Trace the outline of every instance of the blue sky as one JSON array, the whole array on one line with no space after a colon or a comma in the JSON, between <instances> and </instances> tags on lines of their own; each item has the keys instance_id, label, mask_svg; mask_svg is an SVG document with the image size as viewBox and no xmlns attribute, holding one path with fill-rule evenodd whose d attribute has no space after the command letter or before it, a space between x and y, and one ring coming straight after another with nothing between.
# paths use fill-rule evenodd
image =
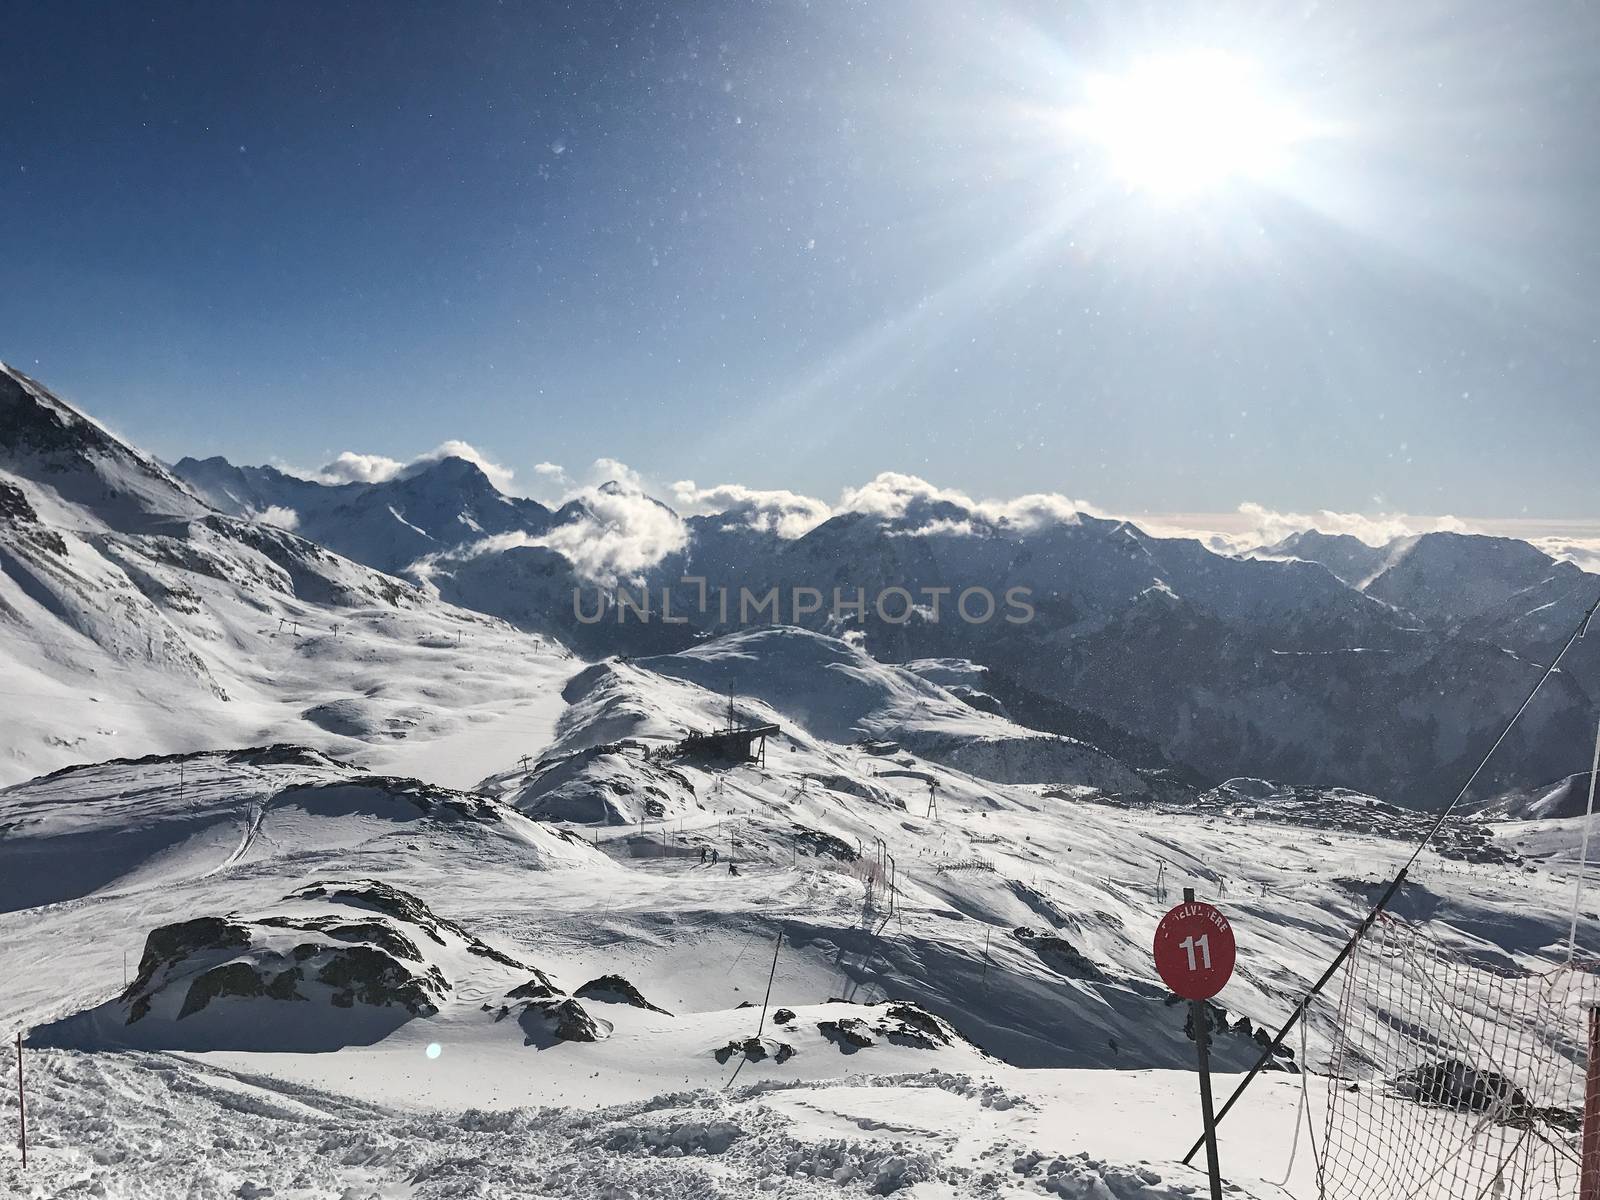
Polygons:
<instances>
[{"instance_id":1,"label":"blue sky","mask_svg":"<svg viewBox=\"0 0 1600 1200\"><path fill-rule=\"evenodd\" d=\"M0 143L0 354L155 452L316 466L347 450L405 459L459 437L529 480L535 463L618 458L653 479L789 488L830 498L884 470L906 471L979 496L1055 490L1116 511L1222 512L1250 500L1276 509L1595 517L1596 303L1600 15L1580 3L1045 4L821 3L626 5L11 5ZM1064 127L1095 77L1188 48L1218 49L1254 66L1263 96L1316 122L1280 170L1193 196L1153 196L1119 178L1106 152Z\"/></svg>"}]
</instances>

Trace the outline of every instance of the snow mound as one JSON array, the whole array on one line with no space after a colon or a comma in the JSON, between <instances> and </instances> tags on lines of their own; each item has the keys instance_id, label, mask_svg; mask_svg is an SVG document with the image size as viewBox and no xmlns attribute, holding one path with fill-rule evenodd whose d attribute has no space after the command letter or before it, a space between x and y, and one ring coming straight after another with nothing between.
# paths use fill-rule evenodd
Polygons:
<instances>
[{"instance_id":1,"label":"snow mound","mask_svg":"<svg viewBox=\"0 0 1600 1200\"><path fill-rule=\"evenodd\" d=\"M849 642L798 628L779 626L740 631L674 654L633 660L636 667L694 684L712 696L733 697L747 705L750 700L819 739L843 743L892 739L925 757L998 782L1077 784L1119 794L1143 795L1161 787L1157 781L1091 745L1063 735L1034 731L977 706L911 668L882 664ZM930 675L943 676L960 668L944 662L936 669L920 664Z\"/></svg>"},{"instance_id":2,"label":"snow mound","mask_svg":"<svg viewBox=\"0 0 1600 1200\"><path fill-rule=\"evenodd\" d=\"M409 732L427 718L429 710L417 706L388 704L365 697L346 697L305 708L300 714L303 719L325 731L345 737L366 741L406 737Z\"/></svg>"},{"instance_id":3,"label":"snow mound","mask_svg":"<svg viewBox=\"0 0 1600 1200\"><path fill-rule=\"evenodd\" d=\"M693 783L683 772L645 760L637 749L615 745L580 752L538 771L504 780L500 799L538 820L588 824L629 825L645 820L653 822L681 817L701 811Z\"/></svg>"},{"instance_id":4,"label":"snow mound","mask_svg":"<svg viewBox=\"0 0 1600 1200\"><path fill-rule=\"evenodd\" d=\"M162 887L315 852L380 846L397 837L428 837L539 868L605 863L583 840L532 820L493 799L408 779L368 775L348 764L303 747L281 745L254 749L150 757L69 768L0 791L0 840L8 868L0 874L0 913L99 894Z\"/></svg>"}]
</instances>

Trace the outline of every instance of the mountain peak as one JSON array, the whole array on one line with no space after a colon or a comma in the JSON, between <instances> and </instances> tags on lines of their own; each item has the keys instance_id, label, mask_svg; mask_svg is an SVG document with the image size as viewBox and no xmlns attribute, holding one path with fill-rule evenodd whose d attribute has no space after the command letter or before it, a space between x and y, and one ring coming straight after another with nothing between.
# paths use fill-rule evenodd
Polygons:
<instances>
[{"instance_id":1,"label":"mountain peak","mask_svg":"<svg viewBox=\"0 0 1600 1200\"><path fill-rule=\"evenodd\" d=\"M399 477L407 481L426 480L455 487L488 488L498 492L493 483L478 464L466 458L454 455L448 455L440 458L421 461L413 464L404 470Z\"/></svg>"},{"instance_id":2,"label":"mountain peak","mask_svg":"<svg viewBox=\"0 0 1600 1200\"><path fill-rule=\"evenodd\" d=\"M23 373L0 362L0 466L45 485L63 497L92 511L114 529L137 529L165 519L196 517L211 510L154 458L130 446Z\"/></svg>"}]
</instances>

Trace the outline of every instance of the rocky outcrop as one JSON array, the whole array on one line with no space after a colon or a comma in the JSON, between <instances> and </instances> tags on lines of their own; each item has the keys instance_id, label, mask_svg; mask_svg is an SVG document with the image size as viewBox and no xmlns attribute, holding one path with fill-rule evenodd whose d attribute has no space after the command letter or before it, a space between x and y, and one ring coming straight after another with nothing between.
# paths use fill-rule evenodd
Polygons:
<instances>
[{"instance_id":1,"label":"rocky outcrop","mask_svg":"<svg viewBox=\"0 0 1600 1200\"><path fill-rule=\"evenodd\" d=\"M622 1003L668 1015L672 1014L646 1000L635 985L621 975L609 974L587 982L576 989L575 995L606 1003Z\"/></svg>"}]
</instances>

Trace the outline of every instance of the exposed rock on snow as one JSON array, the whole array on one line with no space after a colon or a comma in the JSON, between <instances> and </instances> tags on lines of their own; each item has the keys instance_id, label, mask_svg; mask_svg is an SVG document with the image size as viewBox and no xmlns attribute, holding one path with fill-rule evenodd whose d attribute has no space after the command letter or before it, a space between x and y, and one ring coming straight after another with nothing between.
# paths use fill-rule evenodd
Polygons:
<instances>
[{"instance_id":1,"label":"exposed rock on snow","mask_svg":"<svg viewBox=\"0 0 1600 1200\"><path fill-rule=\"evenodd\" d=\"M858 1049L875 1045L868 1023L861 1018L844 1017L818 1022L817 1027L829 1040L835 1042L844 1053L853 1053Z\"/></svg>"},{"instance_id":2,"label":"exposed rock on snow","mask_svg":"<svg viewBox=\"0 0 1600 1200\"><path fill-rule=\"evenodd\" d=\"M878 1039L885 1039L896 1044L925 1049L937 1049L965 1041L952 1025L915 1004L903 1001L886 1003L881 1010L864 1017L843 1016L818 1022L817 1028L843 1052L850 1053L875 1045Z\"/></svg>"},{"instance_id":3,"label":"exposed rock on snow","mask_svg":"<svg viewBox=\"0 0 1600 1200\"><path fill-rule=\"evenodd\" d=\"M361 909L370 909L396 922L416 928L441 948L459 942L470 953L515 969L528 969L526 964L489 946L453 921L437 916L418 897L386 883L374 879L346 883L328 882L311 883L290 896L289 900L325 900L331 904Z\"/></svg>"},{"instance_id":4,"label":"exposed rock on snow","mask_svg":"<svg viewBox=\"0 0 1600 1200\"><path fill-rule=\"evenodd\" d=\"M545 999L563 994L547 974L535 968L531 978L506 993L507 998L520 999Z\"/></svg>"},{"instance_id":5,"label":"exposed rock on snow","mask_svg":"<svg viewBox=\"0 0 1600 1200\"><path fill-rule=\"evenodd\" d=\"M667 1015L667 1011L647 1001L636 986L621 975L608 974L586 982L574 991L574 995L587 999L607 1003L621 1003Z\"/></svg>"},{"instance_id":6,"label":"exposed rock on snow","mask_svg":"<svg viewBox=\"0 0 1600 1200\"><path fill-rule=\"evenodd\" d=\"M827 857L846 863L855 862L860 857L855 848L840 838L819 830L812 829L797 824L792 827L794 840L800 852L816 857Z\"/></svg>"},{"instance_id":7,"label":"exposed rock on snow","mask_svg":"<svg viewBox=\"0 0 1600 1200\"><path fill-rule=\"evenodd\" d=\"M569 1042L595 1042L608 1038L614 1027L611 1023L595 1016L578 1000L566 997L541 1000L529 1000L523 1006L519 1022L528 1036L528 1044L548 1045L552 1039Z\"/></svg>"},{"instance_id":8,"label":"exposed rock on snow","mask_svg":"<svg viewBox=\"0 0 1600 1200\"><path fill-rule=\"evenodd\" d=\"M418 897L378 881L312 884L286 897L279 911L254 917L201 917L151 931L135 978L113 1002L44 1032L43 1041L92 1042L96 1036L148 1046L302 1050L371 1042L409 1019L433 1017L453 993L448 970L470 955L525 972L528 968L434 913ZM287 1018L262 1008L261 1004L298 1006L310 1004ZM351 1022L332 1010L375 1010ZM126 1028L120 1039L108 1027L119 1017Z\"/></svg>"},{"instance_id":9,"label":"exposed rock on snow","mask_svg":"<svg viewBox=\"0 0 1600 1200\"><path fill-rule=\"evenodd\" d=\"M1026 927L1020 927L1012 931L1012 935L1016 940L1036 953L1050 968L1070 977L1094 980L1104 980L1106 976L1103 970L1065 938L1052 933L1035 931Z\"/></svg>"},{"instance_id":10,"label":"exposed rock on snow","mask_svg":"<svg viewBox=\"0 0 1600 1200\"><path fill-rule=\"evenodd\" d=\"M770 1058L776 1063L782 1065L799 1052L791 1044L774 1039L751 1036L744 1039L734 1039L713 1052L718 1063L725 1063L738 1054L750 1062L760 1062Z\"/></svg>"}]
</instances>

